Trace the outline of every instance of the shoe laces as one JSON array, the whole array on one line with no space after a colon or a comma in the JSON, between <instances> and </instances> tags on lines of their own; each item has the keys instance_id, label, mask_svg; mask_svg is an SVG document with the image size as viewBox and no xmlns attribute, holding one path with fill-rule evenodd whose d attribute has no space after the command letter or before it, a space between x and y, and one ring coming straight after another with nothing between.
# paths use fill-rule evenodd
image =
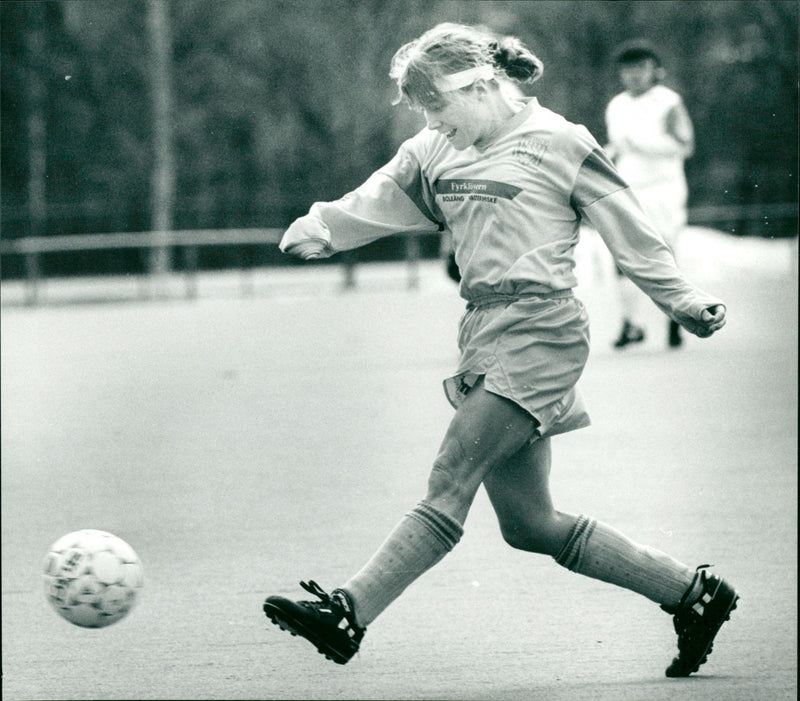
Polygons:
<instances>
[{"instance_id":1,"label":"shoe laces","mask_svg":"<svg viewBox=\"0 0 800 701\"><path fill-rule=\"evenodd\" d=\"M301 587L321 600L320 602L312 601L302 602L317 606L321 604L332 607L339 604L313 580L309 580L309 582L300 582Z\"/></svg>"},{"instance_id":2,"label":"shoe laces","mask_svg":"<svg viewBox=\"0 0 800 701\"><path fill-rule=\"evenodd\" d=\"M339 618L344 619L349 627L351 637L358 634L362 635L367 629L357 624L353 613L348 601L344 600L346 594L340 590L334 590L333 595L329 594L324 590L313 580L309 580L309 582L300 582L301 587L307 591L320 599L320 601L311 601L301 602L318 609L327 609Z\"/></svg>"}]
</instances>

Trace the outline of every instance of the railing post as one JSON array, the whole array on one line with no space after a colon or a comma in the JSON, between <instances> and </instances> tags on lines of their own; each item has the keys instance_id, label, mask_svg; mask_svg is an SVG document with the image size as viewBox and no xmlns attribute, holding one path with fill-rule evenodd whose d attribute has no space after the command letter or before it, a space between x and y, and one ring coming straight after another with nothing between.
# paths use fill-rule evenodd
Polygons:
<instances>
[{"instance_id":1,"label":"railing post","mask_svg":"<svg viewBox=\"0 0 800 701\"><path fill-rule=\"evenodd\" d=\"M250 259L246 243L237 249L239 251L238 256L239 277L240 287L240 293L242 297L250 297L254 296L254 287L252 274L250 266Z\"/></svg>"},{"instance_id":2,"label":"railing post","mask_svg":"<svg viewBox=\"0 0 800 701\"><path fill-rule=\"evenodd\" d=\"M186 296L189 300L197 297L197 274L198 254L196 245L188 245L184 247L183 256L185 267Z\"/></svg>"},{"instance_id":3,"label":"railing post","mask_svg":"<svg viewBox=\"0 0 800 701\"><path fill-rule=\"evenodd\" d=\"M24 257L26 274L25 299L26 304L32 306L38 302L38 289L40 273L39 258L38 252L34 251L26 252Z\"/></svg>"},{"instance_id":4,"label":"railing post","mask_svg":"<svg viewBox=\"0 0 800 701\"><path fill-rule=\"evenodd\" d=\"M350 290L356 288L355 268L356 264L354 252L350 251L346 251L341 254L341 256L344 272L344 289Z\"/></svg>"},{"instance_id":5,"label":"railing post","mask_svg":"<svg viewBox=\"0 0 800 701\"><path fill-rule=\"evenodd\" d=\"M419 268L420 250L421 250L419 237L416 233L406 237L405 253L406 257L408 274L408 282L407 284L409 289L417 289L419 286Z\"/></svg>"}]
</instances>

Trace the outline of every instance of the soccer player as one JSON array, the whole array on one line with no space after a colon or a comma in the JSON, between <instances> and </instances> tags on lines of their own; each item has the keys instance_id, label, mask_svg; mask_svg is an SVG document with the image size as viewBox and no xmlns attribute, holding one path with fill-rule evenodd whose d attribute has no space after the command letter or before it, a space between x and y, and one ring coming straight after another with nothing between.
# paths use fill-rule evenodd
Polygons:
<instances>
[{"instance_id":1,"label":"soccer player","mask_svg":"<svg viewBox=\"0 0 800 701\"><path fill-rule=\"evenodd\" d=\"M576 385L589 354L588 321L584 306L575 296L574 251L583 217L598 230L620 266L668 315L698 337L708 337L725 325L724 303L692 286L677 269L671 251L643 213L628 187L590 133L541 105L535 98L509 97L502 81L534 82L542 74L542 62L515 37L496 37L483 29L448 23L439 25L397 50L390 71L399 88L398 99L423 113L427 126L401 145L393 159L352 192L333 202L317 202L287 229L280 247L307 260L327 256L397 232L435 232L445 226L451 231L461 280L459 291L468 304L459 329L460 365L444 383L445 395L456 410L431 469L425 497L408 511L364 566L329 594L312 580L300 585L319 600L305 601L270 595L262 606L267 617L283 629L302 636L333 661L343 665L357 652L367 627L418 577L441 560L459 541L476 491L485 486L504 538L513 548L549 556L573 572L621 586L647 597L674 616L679 652L666 671L668 676L689 676L705 661L715 635L736 604L738 593L705 565L694 569L657 550L634 542L612 527L586 515L569 514L554 509L549 490L552 436L586 426L590 420Z\"/></svg>"},{"instance_id":2,"label":"soccer player","mask_svg":"<svg viewBox=\"0 0 800 701\"><path fill-rule=\"evenodd\" d=\"M619 172L630 186L649 219L675 254L679 233L687 222L688 189L683 163L694 152L694 134L693 125L680 95L660 82L666 77L660 54L650 43L639 39L624 43L616 52L616 63L624 91L615 96L608 104L605 116L609 143L607 149ZM638 290L618 267L622 313L622 329L614 345L618 348L643 341L646 333L636 319L639 296ZM668 346L675 348L682 345L679 323L669 319Z\"/></svg>"}]
</instances>

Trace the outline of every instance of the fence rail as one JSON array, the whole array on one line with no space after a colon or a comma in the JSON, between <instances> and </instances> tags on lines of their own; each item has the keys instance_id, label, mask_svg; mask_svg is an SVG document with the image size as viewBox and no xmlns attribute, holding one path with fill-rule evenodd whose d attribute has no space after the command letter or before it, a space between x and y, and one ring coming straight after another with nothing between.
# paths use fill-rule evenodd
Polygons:
<instances>
[{"instance_id":1,"label":"fence rail","mask_svg":"<svg viewBox=\"0 0 800 701\"><path fill-rule=\"evenodd\" d=\"M83 251L138 249L183 248L186 267L184 273L186 297L191 298L197 294L197 248L205 246L235 245L258 245L277 246L286 230L277 228L251 228L243 229L175 230L163 232L131 232L53 236L23 237L15 239L0 240L0 255L15 254L24 256L25 280L25 304L34 305L39 301L40 284L42 277L40 258L41 254ZM420 257L420 246L419 237L415 235L404 235L405 254L408 270L408 286L414 288L418 283L417 263ZM344 255L342 261L344 287L349 288L355 285L355 261L352 256ZM155 283L151 287L158 289L157 272L149 274ZM247 290L246 278L242 274L242 290Z\"/></svg>"},{"instance_id":2,"label":"fence rail","mask_svg":"<svg viewBox=\"0 0 800 701\"><path fill-rule=\"evenodd\" d=\"M0 253L36 254L54 252L119 249L138 249L183 246L234 245L257 244L278 244L285 229L264 229L179 230L164 232L133 232L52 236L25 237L0 241Z\"/></svg>"},{"instance_id":3,"label":"fence rail","mask_svg":"<svg viewBox=\"0 0 800 701\"><path fill-rule=\"evenodd\" d=\"M25 299L27 304L37 304L39 297L39 284L42 277L39 258L41 254L80 251L135 249L185 248L188 266L185 272L187 297L196 295L197 248L204 246L237 245L277 245L285 230L277 228L178 230L163 232L134 232L26 237L0 240L0 255L15 254L23 255L25 260ZM793 219L798 219L798 205L793 203L738 206L706 206L689 209L689 224L700 225ZM415 287L417 279L416 265L420 254L419 235L406 235L405 240L405 256L409 266L409 287ZM354 283L354 259L346 255L343 260L344 286L351 287Z\"/></svg>"}]
</instances>

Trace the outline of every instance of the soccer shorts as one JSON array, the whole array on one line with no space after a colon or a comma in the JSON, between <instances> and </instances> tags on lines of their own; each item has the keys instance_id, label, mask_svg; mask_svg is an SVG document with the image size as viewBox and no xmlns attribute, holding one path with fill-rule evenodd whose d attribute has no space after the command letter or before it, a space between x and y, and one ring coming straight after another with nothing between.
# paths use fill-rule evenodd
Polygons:
<instances>
[{"instance_id":1,"label":"soccer shorts","mask_svg":"<svg viewBox=\"0 0 800 701\"><path fill-rule=\"evenodd\" d=\"M457 373L444 380L444 391L450 403L457 408L480 377L484 377L484 386L486 390L515 402L533 416L539 423L538 434L543 437L578 429L590 425L590 420L582 398L576 386L589 355L589 322L584 306L568 289L545 294L535 294L518 297L494 295L470 302L459 326L459 349L461 353Z\"/></svg>"}]
</instances>

